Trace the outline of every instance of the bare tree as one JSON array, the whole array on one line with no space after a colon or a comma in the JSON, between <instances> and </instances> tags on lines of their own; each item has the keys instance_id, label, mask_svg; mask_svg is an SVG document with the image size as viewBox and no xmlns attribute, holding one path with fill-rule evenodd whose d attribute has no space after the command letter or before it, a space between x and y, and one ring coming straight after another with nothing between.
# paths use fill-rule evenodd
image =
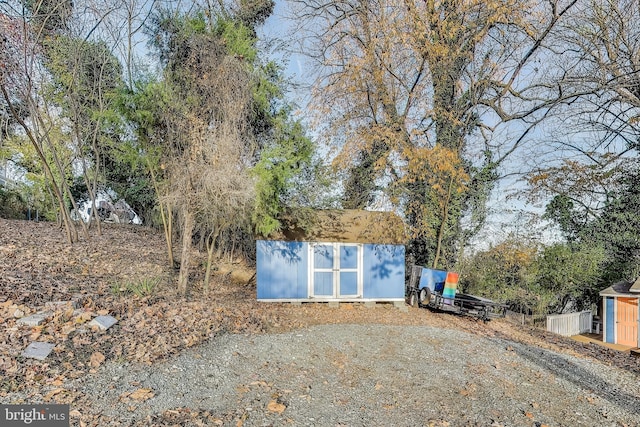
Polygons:
<instances>
[{"instance_id":1,"label":"bare tree","mask_svg":"<svg viewBox=\"0 0 640 427\"><path fill-rule=\"evenodd\" d=\"M66 202L67 198L73 199L66 181L66 164L58 154L55 141L51 137L51 133L58 119L52 114L48 104L49 100L43 97L45 87L48 82L48 73L43 64L42 42L53 21L60 17L57 6L44 14L45 4L39 3L33 5L33 19L29 20L25 10L17 11L13 9L4 11L0 16L0 35L2 33L0 54L0 90L8 110L13 118L23 130L38 156L47 179L57 202L61 221L65 226L67 242L71 243L79 239ZM65 4L61 2L60 9Z\"/></svg>"},{"instance_id":2,"label":"bare tree","mask_svg":"<svg viewBox=\"0 0 640 427\"><path fill-rule=\"evenodd\" d=\"M87 191L94 202L101 173L101 151L105 143L107 118L113 110L113 101L121 76L120 65L107 46L95 37L103 20L114 9L104 8L84 9L76 11L72 3L47 0L24 2L25 7L3 15L3 69L2 91L5 102L38 153L41 165L59 205L60 217L67 230L67 239L72 242L78 239L75 224L71 219L68 204L77 211L78 207L69 185L77 165L81 164ZM57 128L72 129L67 141L53 141L53 131ZM62 150L72 148L76 155L71 159L62 159ZM80 222L84 235L89 236L84 222ZM93 205L93 212L97 220L97 208Z\"/></svg>"},{"instance_id":3,"label":"bare tree","mask_svg":"<svg viewBox=\"0 0 640 427\"><path fill-rule=\"evenodd\" d=\"M560 195L571 200L587 219L596 217L607 203L609 195L615 194L616 184L622 176L636 167L640 137L640 29L636 23L640 18L640 3L630 0L583 1L557 31L557 44L565 47L562 57L553 62L558 71L556 85L567 93L577 94L572 100L555 108L554 121L546 133L547 141L539 150L547 150L547 155L538 157L543 162L535 162L535 168L529 176L533 196L546 198Z\"/></svg>"}]
</instances>

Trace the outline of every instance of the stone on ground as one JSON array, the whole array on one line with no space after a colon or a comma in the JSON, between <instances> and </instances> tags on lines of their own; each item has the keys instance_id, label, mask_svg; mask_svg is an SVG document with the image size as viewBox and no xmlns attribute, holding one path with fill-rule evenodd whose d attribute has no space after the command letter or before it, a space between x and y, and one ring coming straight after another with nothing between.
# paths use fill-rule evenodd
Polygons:
<instances>
[{"instance_id":1,"label":"stone on ground","mask_svg":"<svg viewBox=\"0 0 640 427\"><path fill-rule=\"evenodd\" d=\"M20 325L24 325L32 327L38 326L44 322L48 316L44 313L37 313L32 315L18 319L16 323Z\"/></svg>"},{"instance_id":2,"label":"stone on ground","mask_svg":"<svg viewBox=\"0 0 640 427\"><path fill-rule=\"evenodd\" d=\"M99 316L95 318L90 322L89 321L88 326L93 327L95 326L102 330L105 330L117 323L117 319L111 316L106 315L108 316Z\"/></svg>"},{"instance_id":3,"label":"stone on ground","mask_svg":"<svg viewBox=\"0 0 640 427\"><path fill-rule=\"evenodd\" d=\"M29 358L33 358L39 360L44 360L48 356L55 346L56 345L52 343L42 342L33 342L20 354L24 357Z\"/></svg>"}]
</instances>

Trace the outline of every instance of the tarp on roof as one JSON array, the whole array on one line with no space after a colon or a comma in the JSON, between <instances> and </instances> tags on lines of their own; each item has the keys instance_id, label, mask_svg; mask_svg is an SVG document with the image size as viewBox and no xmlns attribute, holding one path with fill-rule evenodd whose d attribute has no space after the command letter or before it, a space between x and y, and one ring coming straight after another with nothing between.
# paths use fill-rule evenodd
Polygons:
<instances>
[{"instance_id":1,"label":"tarp on roof","mask_svg":"<svg viewBox=\"0 0 640 427\"><path fill-rule=\"evenodd\" d=\"M282 230L268 237L261 237L270 240L303 241L361 243L396 244L405 244L408 239L404 223L401 218L392 212L356 210L318 210L305 212L301 215L287 215L282 220ZM291 218L301 218L295 221Z\"/></svg>"}]
</instances>

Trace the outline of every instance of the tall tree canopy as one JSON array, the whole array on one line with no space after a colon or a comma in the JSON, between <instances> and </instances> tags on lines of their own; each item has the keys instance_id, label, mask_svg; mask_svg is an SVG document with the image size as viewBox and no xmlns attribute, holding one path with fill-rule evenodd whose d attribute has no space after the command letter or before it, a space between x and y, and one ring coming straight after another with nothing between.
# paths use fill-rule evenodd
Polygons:
<instances>
[{"instance_id":1,"label":"tall tree canopy","mask_svg":"<svg viewBox=\"0 0 640 427\"><path fill-rule=\"evenodd\" d=\"M151 115L129 114L137 120L140 139L151 152L154 144L161 147L159 160L164 166L161 173L166 181L160 197L166 204L168 212L177 212L181 225L179 233L182 243L179 288L185 293L189 271L189 256L194 236L198 235L206 242L209 255L209 271L214 251L250 248L254 229L266 235L279 228L278 216L283 209L295 177L312 159L313 149L300 124L290 118L291 109L285 101L281 68L272 62L263 62L258 54L255 28L247 25L261 23L272 6L272 2L248 3L241 2L235 10L220 9L216 14L200 12L185 14L162 10L153 19L151 39L161 61L163 71L161 85L146 86L159 95L150 99L162 100L159 108L139 97ZM150 133L148 123L154 124Z\"/></svg>"},{"instance_id":2,"label":"tall tree canopy","mask_svg":"<svg viewBox=\"0 0 640 427\"><path fill-rule=\"evenodd\" d=\"M556 109L554 120L549 122L546 143L538 148L542 152L552 150L553 155L540 156L536 169L529 177L533 195L552 199L547 206L547 216L558 223L568 240L582 245L603 246L608 259L599 282L606 284L623 279L630 280L640 275L637 243L640 239L636 216L640 203L637 197L638 145L640 138L639 120L640 116L640 29L635 24L640 18L640 5L634 1L622 0L594 1L588 0L579 3L569 19L560 26L556 36L559 43L566 47L562 60L554 64L559 71L556 85L576 95L571 103Z\"/></svg>"},{"instance_id":3,"label":"tall tree canopy","mask_svg":"<svg viewBox=\"0 0 640 427\"><path fill-rule=\"evenodd\" d=\"M483 221L486 199L498 174L498 168L522 142L543 116L547 107L565 97L561 91L550 90L530 70L548 52L545 45L550 34L576 2L515 0L507 1L465 1L448 0L421 2L405 0L332 0L327 2L315 1L294 1L296 17L301 25L295 29L303 34L304 50L319 66L313 106L323 130L337 151L336 164L348 171L345 178L345 206L364 208L383 193L404 213L414 236L411 248L418 262L440 267L451 266L457 250ZM438 156L436 149L449 151L450 162L446 168L425 171L410 167L419 158ZM520 135L504 140L497 140L493 134L499 123L520 122ZM443 194L430 182L448 180L457 191ZM461 229L464 214L470 217L466 230ZM430 212L431 220L423 219L424 212Z\"/></svg>"}]
</instances>

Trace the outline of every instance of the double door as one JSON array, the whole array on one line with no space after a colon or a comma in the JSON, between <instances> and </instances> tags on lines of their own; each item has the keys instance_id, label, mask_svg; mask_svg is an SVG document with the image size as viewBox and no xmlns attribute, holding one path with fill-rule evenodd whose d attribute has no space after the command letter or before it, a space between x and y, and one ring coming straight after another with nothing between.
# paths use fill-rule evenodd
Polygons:
<instances>
[{"instance_id":1,"label":"double door","mask_svg":"<svg viewBox=\"0 0 640 427\"><path fill-rule=\"evenodd\" d=\"M362 298L363 291L362 268L363 260L362 245L353 243L315 243L310 246L311 255L310 284L310 296L318 298Z\"/></svg>"}]
</instances>

